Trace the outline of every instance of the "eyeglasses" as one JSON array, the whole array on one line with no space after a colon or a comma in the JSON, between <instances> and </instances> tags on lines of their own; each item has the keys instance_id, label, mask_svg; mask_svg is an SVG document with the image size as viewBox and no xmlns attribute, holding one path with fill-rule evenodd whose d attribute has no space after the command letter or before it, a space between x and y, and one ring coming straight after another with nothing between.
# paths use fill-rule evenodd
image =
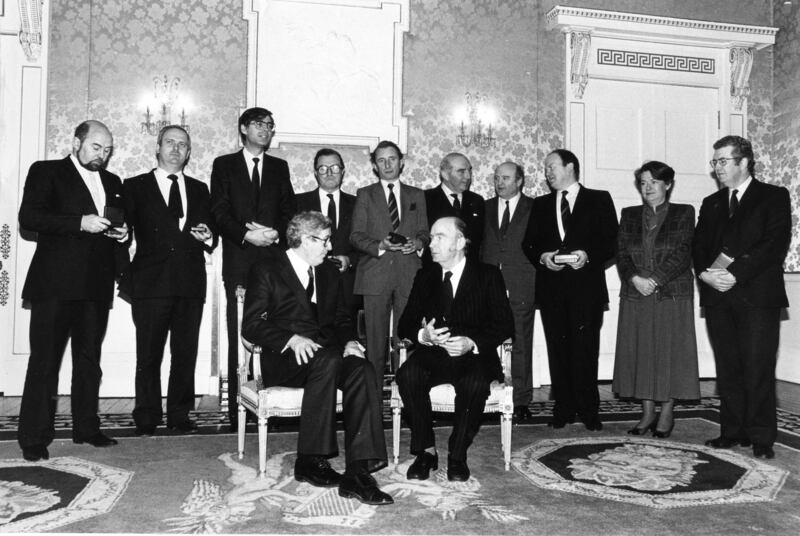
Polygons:
<instances>
[{"instance_id":1,"label":"eyeglasses","mask_svg":"<svg viewBox=\"0 0 800 536\"><path fill-rule=\"evenodd\" d=\"M321 175L338 174L342 172L344 168L343 166L335 165L327 166L329 165L321 165L316 168L317 173Z\"/></svg>"},{"instance_id":2,"label":"eyeglasses","mask_svg":"<svg viewBox=\"0 0 800 536\"><path fill-rule=\"evenodd\" d=\"M325 238L318 237L314 235L307 235L308 237L316 240L322 243L326 247L331 244L331 236L329 236Z\"/></svg>"},{"instance_id":3,"label":"eyeglasses","mask_svg":"<svg viewBox=\"0 0 800 536\"><path fill-rule=\"evenodd\" d=\"M250 124L255 126L257 129L264 130L268 130L274 132L275 128L275 124L272 122L268 122L258 120L254 121L251 121Z\"/></svg>"},{"instance_id":4,"label":"eyeglasses","mask_svg":"<svg viewBox=\"0 0 800 536\"><path fill-rule=\"evenodd\" d=\"M722 157L724 158L714 159L710 160L709 163L712 168L716 168L718 164L721 167L725 167L729 161L735 161L738 165L738 162L744 157Z\"/></svg>"}]
</instances>

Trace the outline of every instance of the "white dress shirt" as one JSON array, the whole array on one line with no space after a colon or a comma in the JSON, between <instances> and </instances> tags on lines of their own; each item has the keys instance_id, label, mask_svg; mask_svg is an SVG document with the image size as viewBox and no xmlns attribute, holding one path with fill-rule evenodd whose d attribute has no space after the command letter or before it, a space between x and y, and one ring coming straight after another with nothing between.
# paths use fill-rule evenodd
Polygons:
<instances>
[{"instance_id":1,"label":"white dress shirt","mask_svg":"<svg viewBox=\"0 0 800 536\"><path fill-rule=\"evenodd\" d=\"M79 173L90 193L97 211L96 214L102 216L106 205L106 197L104 188L98 171L92 171L82 166L76 157L72 153L69 157Z\"/></svg>"},{"instance_id":2,"label":"white dress shirt","mask_svg":"<svg viewBox=\"0 0 800 536\"><path fill-rule=\"evenodd\" d=\"M186 221L188 210L185 181L182 171L171 173L157 167L154 172L159 189L166 204L169 205L169 194L172 182L167 176L171 174L178 176L177 182L183 210L183 215L179 220L178 225L179 229L183 229Z\"/></svg>"}]
</instances>

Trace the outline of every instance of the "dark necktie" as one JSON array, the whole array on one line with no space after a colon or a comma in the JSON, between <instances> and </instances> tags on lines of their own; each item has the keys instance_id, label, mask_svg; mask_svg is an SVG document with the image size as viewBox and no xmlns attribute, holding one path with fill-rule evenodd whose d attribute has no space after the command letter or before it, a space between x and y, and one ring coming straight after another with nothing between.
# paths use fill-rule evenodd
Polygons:
<instances>
[{"instance_id":1,"label":"dark necktie","mask_svg":"<svg viewBox=\"0 0 800 536\"><path fill-rule=\"evenodd\" d=\"M182 204L179 188L177 181L179 176L170 173L167 177L171 182L168 199L168 208L170 213L179 221L184 215Z\"/></svg>"},{"instance_id":2,"label":"dark necktie","mask_svg":"<svg viewBox=\"0 0 800 536\"><path fill-rule=\"evenodd\" d=\"M560 206L560 210L562 219L562 225L564 232L565 237L568 231L569 222L571 215L569 204L567 197L567 191L562 191L562 198Z\"/></svg>"},{"instance_id":3,"label":"dark necktie","mask_svg":"<svg viewBox=\"0 0 800 536\"><path fill-rule=\"evenodd\" d=\"M334 232L337 227L336 206L333 194L329 193L328 192L327 196L329 200L327 211L327 215L331 222L331 228Z\"/></svg>"},{"instance_id":4,"label":"dark necktie","mask_svg":"<svg viewBox=\"0 0 800 536\"><path fill-rule=\"evenodd\" d=\"M390 218L392 223L393 229L395 231L399 228L400 222L399 212L397 204L396 198L393 192L394 184L391 183L387 185L389 189L388 202L388 206L390 214Z\"/></svg>"},{"instance_id":5,"label":"dark necktie","mask_svg":"<svg viewBox=\"0 0 800 536\"><path fill-rule=\"evenodd\" d=\"M451 270L444 273L444 278L442 284L442 296L441 294L442 307L443 325L449 317L454 294L451 280L452 274Z\"/></svg>"},{"instance_id":6,"label":"dark necktie","mask_svg":"<svg viewBox=\"0 0 800 536\"><path fill-rule=\"evenodd\" d=\"M253 158L254 165L252 175L252 187L253 197L256 208L258 207L259 200L260 196L260 175L258 169L259 158Z\"/></svg>"},{"instance_id":7,"label":"dark necktie","mask_svg":"<svg viewBox=\"0 0 800 536\"><path fill-rule=\"evenodd\" d=\"M729 218L733 217L738 207L739 203L737 195L739 190L734 189L731 196L730 200L729 209Z\"/></svg>"},{"instance_id":8,"label":"dark necktie","mask_svg":"<svg viewBox=\"0 0 800 536\"><path fill-rule=\"evenodd\" d=\"M510 215L509 202L507 199L505 202L505 208L502 217L500 228L501 235L504 236L508 229L510 221Z\"/></svg>"},{"instance_id":9,"label":"dark necktie","mask_svg":"<svg viewBox=\"0 0 800 536\"><path fill-rule=\"evenodd\" d=\"M309 266L308 271L309 280L306 289L306 294L309 302L313 303L312 299L314 294L314 275L313 268Z\"/></svg>"},{"instance_id":10,"label":"dark necktie","mask_svg":"<svg viewBox=\"0 0 800 536\"><path fill-rule=\"evenodd\" d=\"M453 198L453 202L452 204L453 208L458 215L460 215L461 209L461 204L458 198L458 195L453 193L454 194L450 194Z\"/></svg>"}]
</instances>

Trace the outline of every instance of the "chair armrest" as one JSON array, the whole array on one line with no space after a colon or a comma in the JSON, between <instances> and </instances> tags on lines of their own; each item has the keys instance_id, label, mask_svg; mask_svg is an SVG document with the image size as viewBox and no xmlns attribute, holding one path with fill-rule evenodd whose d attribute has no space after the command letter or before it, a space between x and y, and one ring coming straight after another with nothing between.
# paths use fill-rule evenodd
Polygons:
<instances>
[{"instance_id":1,"label":"chair armrest","mask_svg":"<svg viewBox=\"0 0 800 536\"><path fill-rule=\"evenodd\" d=\"M252 345L252 351L253 365L254 377L256 381L256 386L259 391L264 388L264 383L262 374L261 369L261 359L260 359L262 351L261 346L257 345Z\"/></svg>"},{"instance_id":2,"label":"chair armrest","mask_svg":"<svg viewBox=\"0 0 800 536\"><path fill-rule=\"evenodd\" d=\"M397 367L402 366L407 359L409 350L413 343L408 339L403 339L398 341L396 347L398 351L398 362Z\"/></svg>"},{"instance_id":3,"label":"chair armrest","mask_svg":"<svg viewBox=\"0 0 800 536\"><path fill-rule=\"evenodd\" d=\"M512 369L511 365L512 349L512 341L510 337L504 341L498 348L499 355L501 363L504 381L505 385L513 385L512 378Z\"/></svg>"}]
</instances>

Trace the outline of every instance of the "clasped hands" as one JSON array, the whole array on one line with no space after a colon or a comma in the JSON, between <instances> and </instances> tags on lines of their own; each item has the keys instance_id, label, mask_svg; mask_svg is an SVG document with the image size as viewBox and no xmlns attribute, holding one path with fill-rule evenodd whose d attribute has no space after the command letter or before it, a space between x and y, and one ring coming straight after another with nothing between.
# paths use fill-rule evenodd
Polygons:
<instances>
[{"instance_id":1,"label":"clasped hands","mask_svg":"<svg viewBox=\"0 0 800 536\"><path fill-rule=\"evenodd\" d=\"M555 271L559 271L568 266L575 270L581 269L588 261L588 254L583 250L574 250L568 253L579 256L577 261L571 263L561 264L554 263L553 258L562 251L556 250L554 251L543 253L540 258L540 262L546 266L550 270Z\"/></svg>"},{"instance_id":2,"label":"clasped hands","mask_svg":"<svg viewBox=\"0 0 800 536\"><path fill-rule=\"evenodd\" d=\"M112 227L109 219L95 214L89 214L81 216L80 229L81 231L93 234L101 233L120 242L124 242L128 237L128 227L126 223L119 227Z\"/></svg>"},{"instance_id":3,"label":"clasped hands","mask_svg":"<svg viewBox=\"0 0 800 536\"><path fill-rule=\"evenodd\" d=\"M392 243L389 236L387 236L380 242L379 247L380 250L397 251L405 255L411 254L422 249L422 243L417 239L413 239L409 238L405 243L399 244Z\"/></svg>"},{"instance_id":4,"label":"clasped hands","mask_svg":"<svg viewBox=\"0 0 800 536\"><path fill-rule=\"evenodd\" d=\"M278 242L279 238L278 231L273 228L265 226L256 222L250 222L245 224L248 230L244 236L244 240L258 247L266 247Z\"/></svg>"},{"instance_id":5,"label":"clasped hands","mask_svg":"<svg viewBox=\"0 0 800 536\"><path fill-rule=\"evenodd\" d=\"M720 268L709 268L700 274L699 278L705 283L720 292L725 292L733 288L737 281L735 276L726 269Z\"/></svg>"},{"instance_id":6,"label":"clasped hands","mask_svg":"<svg viewBox=\"0 0 800 536\"><path fill-rule=\"evenodd\" d=\"M644 296L649 296L657 290L657 285L654 280L637 275L636 275L631 278L631 282L634 286L638 292Z\"/></svg>"},{"instance_id":7,"label":"clasped hands","mask_svg":"<svg viewBox=\"0 0 800 536\"><path fill-rule=\"evenodd\" d=\"M432 318L429 322L423 317L422 324L419 334L419 342L423 344L442 347L451 357L457 357L465 354L473 350L475 343L469 337L463 336L454 336L450 334L450 330L448 326L435 327L436 319Z\"/></svg>"},{"instance_id":8,"label":"clasped hands","mask_svg":"<svg viewBox=\"0 0 800 536\"><path fill-rule=\"evenodd\" d=\"M323 347L311 339L298 334L293 334L285 346L292 350L298 365L306 364L313 358L316 351ZM343 358L352 355L365 359L365 348L357 341L353 340L346 343L343 353Z\"/></svg>"}]
</instances>

